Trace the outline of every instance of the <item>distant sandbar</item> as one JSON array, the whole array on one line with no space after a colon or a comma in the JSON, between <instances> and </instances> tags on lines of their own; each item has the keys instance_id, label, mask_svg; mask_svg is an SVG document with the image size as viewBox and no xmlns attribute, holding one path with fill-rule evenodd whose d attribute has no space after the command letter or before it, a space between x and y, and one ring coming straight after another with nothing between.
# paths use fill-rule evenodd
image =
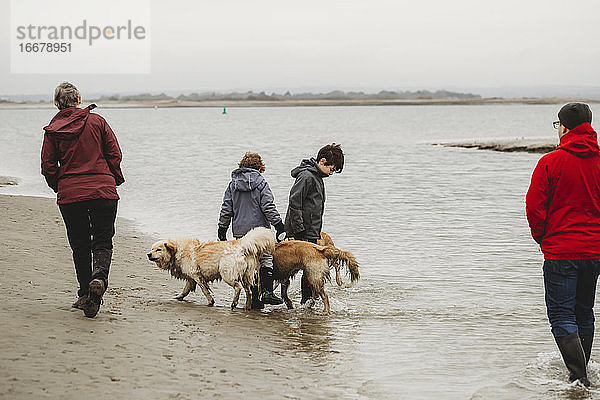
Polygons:
<instances>
[{"instance_id":1,"label":"distant sandbar","mask_svg":"<svg viewBox=\"0 0 600 400\"><path fill-rule=\"evenodd\" d=\"M0 187L9 186L18 185L20 180L17 178L16 177L0 176Z\"/></svg>"},{"instance_id":2,"label":"distant sandbar","mask_svg":"<svg viewBox=\"0 0 600 400\"><path fill-rule=\"evenodd\" d=\"M556 149L558 140L550 138L515 138L513 139L501 139L486 141L478 141L478 140L459 142L445 143L435 143L435 145L440 145L446 147L474 148L482 150L487 150L505 152L517 152L540 153L547 153Z\"/></svg>"}]
</instances>

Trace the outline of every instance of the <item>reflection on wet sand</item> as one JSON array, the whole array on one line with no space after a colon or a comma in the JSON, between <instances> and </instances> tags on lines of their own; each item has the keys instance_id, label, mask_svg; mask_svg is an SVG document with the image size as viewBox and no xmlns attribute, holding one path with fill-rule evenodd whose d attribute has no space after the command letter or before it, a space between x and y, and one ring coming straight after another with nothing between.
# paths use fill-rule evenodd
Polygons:
<instances>
[{"instance_id":1,"label":"reflection on wet sand","mask_svg":"<svg viewBox=\"0 0 600 400\"><path fill-rule=\"evenodd\" d=\"M307 354L311 359L316 360L326 358L332 351L332 341L333 331L330 325L330 320L327 316L315 314L313 310L308 310L300 309L293 312L273 312L271 317L277 317L281 321L282 341L285 347L292 352L299 352Z\"/></svg>"}]
</instances>

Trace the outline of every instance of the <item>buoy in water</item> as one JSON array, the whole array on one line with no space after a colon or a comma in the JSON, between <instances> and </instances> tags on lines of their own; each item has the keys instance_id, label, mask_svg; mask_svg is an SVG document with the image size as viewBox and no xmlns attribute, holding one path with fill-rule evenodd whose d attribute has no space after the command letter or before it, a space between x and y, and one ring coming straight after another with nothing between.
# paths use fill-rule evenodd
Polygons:
<instances>
[{"instance_id":1,"label":"buoy in water","mask_svg":"<svg viewBox=\"0 0 600 400\"><path fill-rule=\"evenodd\" d=\"M226 107L223 107L222 115L223 114L227 114L226 109Z\"/></svg>"}]
</instances>

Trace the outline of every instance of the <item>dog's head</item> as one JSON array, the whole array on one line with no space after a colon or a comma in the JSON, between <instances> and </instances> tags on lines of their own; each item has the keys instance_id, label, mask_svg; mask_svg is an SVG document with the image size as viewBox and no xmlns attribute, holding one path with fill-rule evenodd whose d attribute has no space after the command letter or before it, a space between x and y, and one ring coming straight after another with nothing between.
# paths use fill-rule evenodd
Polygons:
<instances>
[{"instance_id":1,"label":"dog's head","mask_svg":"<svg viewBox=\"0 0 600 400\"><path fill-rule=\"evenodd\" d=\"M175 253L177 248L175 243L169 240L165 241L161 241L157 242L152 246L152 250L147 254L149 260L155 262L159 268L164 269L168 269L168 264L172 257Z\"/></svg>"}]
</instances>

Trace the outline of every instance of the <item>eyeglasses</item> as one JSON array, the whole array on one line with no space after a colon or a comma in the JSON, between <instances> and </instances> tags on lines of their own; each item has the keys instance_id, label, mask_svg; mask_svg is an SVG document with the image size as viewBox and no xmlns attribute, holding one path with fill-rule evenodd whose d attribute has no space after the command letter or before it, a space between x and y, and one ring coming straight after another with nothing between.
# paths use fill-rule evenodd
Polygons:
<instances>
[{"instance_id":1,"label":"eyeglasses","mask_svg":"<svg viewBox=\"0 0 600 400\"><path fill-rule=\"evenodd\" d=\"M558 121L554 121L552 124L554 129L558 129L559 125L560 125L560 121L556 120Z\"/></svg>"}]
</instances>

